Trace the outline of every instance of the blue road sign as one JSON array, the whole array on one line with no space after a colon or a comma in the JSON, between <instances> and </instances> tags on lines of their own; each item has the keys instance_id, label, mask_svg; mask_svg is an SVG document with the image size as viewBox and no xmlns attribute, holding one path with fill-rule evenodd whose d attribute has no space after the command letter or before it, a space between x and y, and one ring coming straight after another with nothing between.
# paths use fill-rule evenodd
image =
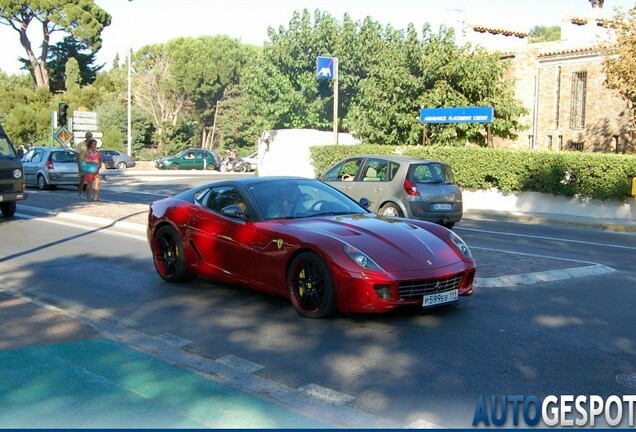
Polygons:
<instances>
[{"instance_id":1,"label":"blue road sign","mask_svg":"<svg viewBox=\"0 0 636 432\"><path fill-rule=\"evenodd\" d=\"M337 79L337 69L338 59L334 57L324 57L318 56L316 64L316 70L317 78L328 79Z\"/></svg>"},{"instance_id":2,"label":"blue road sign","mask_svg":"<svg viewBox=\"0 0 636 432\"><path fill-rule=\"evenodd\" d=\"M432 123L492 123L494 114L493 107L461 107L459 108L422 108L420 112L420 121L425 124Z\"/></svg>"}]
</instances>

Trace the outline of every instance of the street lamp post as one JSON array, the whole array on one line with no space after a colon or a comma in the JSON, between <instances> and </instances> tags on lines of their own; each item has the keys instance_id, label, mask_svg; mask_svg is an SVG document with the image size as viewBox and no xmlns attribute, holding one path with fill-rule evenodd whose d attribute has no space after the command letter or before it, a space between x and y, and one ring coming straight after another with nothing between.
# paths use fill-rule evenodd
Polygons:
<instances>
[{"instance_id":1,"label":"street lamp post","mask_svg":"<svg viewBox=\"0 0 636 432\"><path fill-rule=\"evenodd\" d=\"M131 90L131 71L132 51L132 47L130 47L128 55L127 80L127 152L128 156L132 156L132 141L131 118L131 109L132 105ZM128 0L130 4L134 0Z\"/></svg>"},{"instance_id":2,"label":"street lamp post","mask_svg":"<svg viewBox=\"0 0 636 432\"><path fill-rule=\"evenodd\" d=\"M131 119L131 107L132 103L131 96L131 66L132 48L130 48L128 59L127 81L128 85L127 92L127 152L128 156L132 156L132 142Z\"/></svg>"}]
</instances>

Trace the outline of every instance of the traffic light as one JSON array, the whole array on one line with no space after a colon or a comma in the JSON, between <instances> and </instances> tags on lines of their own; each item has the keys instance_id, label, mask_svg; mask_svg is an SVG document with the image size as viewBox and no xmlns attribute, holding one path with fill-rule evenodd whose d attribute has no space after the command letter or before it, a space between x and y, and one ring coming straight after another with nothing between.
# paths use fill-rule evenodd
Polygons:
<instances>
[{"instance_id":1,"label":"traffic light","mask_svg":"<svg viewBox=\"0 0 636 432\"><path fill-rule=\"evenodd\" d=\"M61 102L63 103L59 103L58 108L58 127L66 127L67 125L68 108L69 108L68 104Z\"/></svg>"}]
</instances>

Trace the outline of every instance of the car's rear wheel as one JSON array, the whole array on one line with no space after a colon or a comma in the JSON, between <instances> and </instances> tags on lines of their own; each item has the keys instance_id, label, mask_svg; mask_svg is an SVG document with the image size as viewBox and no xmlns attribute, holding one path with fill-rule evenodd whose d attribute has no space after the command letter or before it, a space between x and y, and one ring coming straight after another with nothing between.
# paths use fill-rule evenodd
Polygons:
<instances>
[{"instance_id":1,"label":"car's rear wheel","mask_svg":"<svg viewBox=\"0 0 636 432\"><path fill-rule=\"evenodd\" d=\"M170 170L177 170L179 169L179 165L177 164L171 164L169 167Z\"/></svg>"},{"instance_id":2,"label":"car's rear wheel","mask_svg":"<svg viewBox=\"0 0 636 432\"><path fill-rule=\"evenodd\" d=\"M312 252L304 252L295 257L289 268L287 276L287 283L289 296L292 304L297 313L305 317L312 318L322 318L330 315L336 312L336 301L335 286L327 265L324 262L319 256Z\"/></svg>"},{"instance_id":3,"label":"car's rear wheel","mask_svg":"<svg viewBox=\"0 0 636 432\"><path fill-rule=\"evenodd\" d=\"M380 208L379 213L384 216L393 217L402 217L404 216L401 209L395 204L390 202L384 205Z\"/></svg>"},{"instance_id":4,"label":"car's rear wheel","mask_svg":"<svg viewBox=\"0 0 636 432\"><path fill-rule=\"evenodd\" d=\"M215 169L215 165L212 163L207 163L205 168L207 169L205 170L213 170Z\"/></svg>"},{"instance_id":5,"label":"car's rear wheel","mask_svg":"<svg viewBox=\"0 0 636 432\"><path fill-rule=\"evenodd\" d=\"M454 228L455 222L445 222L445 223L443 222L442 224L445 228L450 229Z\"/></svg>"},{"instance_id":6,"label":"car's rear wheel","mask_svg":"<svg viewBox=\"0 0 636 432\"><path fill-rule=\"evenodd\" d=\"M45 190L49 188L49 186L43 174L39 174L37 178L37 186L39 190Z\"/></svg>"},{"instance_id":7,"label":"car's rear wheel","mask_svg":"<svg viewBox=\"0 0 636 432\"><path fill-rule=\"evenodd\" d=\"M125 162L121 161L117 163L117 168L118 170L123 171L127 169L127 166Z\"/></svg>"},{"instance_id":8,"label":"car's rear wheel","mask_svg":"<svg viewBox=\"0 0 636 432\"><path fill-rule=\"evenodd\" d=\"M192 279L195 275L189 271L186 260L182 241L178 233L172 226L164 225L157 230L153 238L152 245L153 260L155 268L160 277L168 282L176 283Z\"/></svg>"},{"instance_id":9,"label":"car's rear wheel","mask_svg":"<svg viewBox=\"0 0 636 432\"><path fill-rule=\"evenodd\" d=\"M2 214L3 217L8 218L13 217L16 211L17 206L15 201L7 201L9 202L4 202L0 203L0 210Z\"/></svg>"}]
</instances>

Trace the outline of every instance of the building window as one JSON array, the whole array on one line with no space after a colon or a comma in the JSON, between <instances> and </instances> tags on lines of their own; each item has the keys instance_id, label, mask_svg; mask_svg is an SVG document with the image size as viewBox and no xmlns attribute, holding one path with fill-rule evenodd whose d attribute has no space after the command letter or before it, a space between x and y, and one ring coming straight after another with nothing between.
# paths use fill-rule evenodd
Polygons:
<instances>
[{"instance_id":1,"label":"building window","mask_svg":"<svg viewBox=\"0 0 636 432\"><path fill-rule=\"evenodd\" d=\"M571 129L581 129L585 127L585 108L586 96L587 76L587 72L574 72L572 80L571 109L570 126Z\"/></svg>"},{"instance_id":2,"label":"building window","mask_svg":"<svg viewBox=\"0 0 636 432\"><path fill-rule=\"evenodd\" d=\"M548 150L552 150L553 140L553 139L552 135L548 135L548 140L547 144Z\"/></svg>"},{"instance_id":3,"label":"building window","mask_svg":"<svg viewBox=\"0 0 636 432\"><path fill-rule=\"evenodd\" d=\"M569 141L568 144L568 149L574 151L583 151L584 149L584 143L582 142L577 142Z\"/></svg>"}]
</instances>

